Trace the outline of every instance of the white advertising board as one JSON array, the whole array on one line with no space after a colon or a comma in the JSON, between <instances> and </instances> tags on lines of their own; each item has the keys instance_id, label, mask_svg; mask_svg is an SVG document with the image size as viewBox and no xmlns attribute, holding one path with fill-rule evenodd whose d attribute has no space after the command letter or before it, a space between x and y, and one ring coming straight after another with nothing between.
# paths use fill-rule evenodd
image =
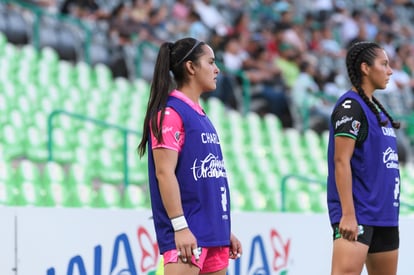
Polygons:
<instances>
[{"instance_id":1,"label":"white advertising board","mask_svg":"<svg viewBox=\"0 0 414 275\"><path fill-rule=\"evenodd\" d=\"M1 219L0 236L1 275L124 275L153 274L160 259L156 243L150 211L93 209L37 208L0 208ZM233 213L233 232L242 242L244 251L242 257L236 261L232 261L227 275L321 275L330 273L330 267L332 243L332 234L326 214L238 213ZM410 233L414 231L414 219L402 216L400 225L401 231L401 239L399 275L407 275L412 274L411 258L414 239ZM12 271L16 265L18 270Z\"/></svg>"},{"instance_id":2,"label":"white advertising board","mask_svg":"<svg viewBox=\"0 0 414 275\"><path fill-rule=\"evenodd\" d=\"M15 211L11 208L0 207L0 275L15 275L16 260L15 241L15 226L16 218Z\"/></svg>"}]
</instances>

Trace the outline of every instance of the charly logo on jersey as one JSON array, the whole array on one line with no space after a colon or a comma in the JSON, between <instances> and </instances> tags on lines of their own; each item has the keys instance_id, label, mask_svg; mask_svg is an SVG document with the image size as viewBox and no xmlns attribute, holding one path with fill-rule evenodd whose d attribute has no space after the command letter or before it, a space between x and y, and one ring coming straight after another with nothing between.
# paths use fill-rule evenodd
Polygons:
<instances>
[{"instance_id":1,"label":"charly logo on jersey","mask_svg":"<svg viewBox=\"0 0 414 275\"><path fill-rule=\"evenodd\" d=\"M336 121L335 124L335 129L336 129L340 126L349 122L353 120L353 117L343 116L341 119Z\"/></svg>"},{"instance_id":2,"label":"charly logo on jersey","mask_svg":"<svg viewBox=\"0 0 414 275\"><path fill-rule=\"evenodd\" d=\"M215 154L210 153L203 159L195 159L193 165L192 169L193 173L193 176L196 181L201 178L215 178L226 177L226 171L224 167L224 161L217 156L213 155Z\"/></svg>"},{"instance_id":3,"label":"charly logo on jersey","mask_svg":"<svg viewBox=\"0 0 414 275\"><path fill-rule=\"evenodd\" d=\"M393 128L389 127L381 127L384 137L385 136L395 137L396 139L396 134Z\"/></svg>"},{"instance_id":4,"label":"charly logo on jersey","mask_svg":"<svg viewBox=\"0 0 414 275\"><path fill-rule=\"evenodd\" d=\"M350 109L351 107L351 105L352 101L348 99L349 100L345 100L342 104L342 107L345 109Z\"/></svg>"},{"instance_id":5,"label":"charly logo on jersey","mask_svg":"<svg viewBox=\"0 0 414 275\"><path fill-rule=\"evenodd\" d=\"M388 147L383 153L383 162L386 166L386 168L393 169L399 169L399 166L398 155L396 151L390 147Z\"/></svg>"}]
</instances>

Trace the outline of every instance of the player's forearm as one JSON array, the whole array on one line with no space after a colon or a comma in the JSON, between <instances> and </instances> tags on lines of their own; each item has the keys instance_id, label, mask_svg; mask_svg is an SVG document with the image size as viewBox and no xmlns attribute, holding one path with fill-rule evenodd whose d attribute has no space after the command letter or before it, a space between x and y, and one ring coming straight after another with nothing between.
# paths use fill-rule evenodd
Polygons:
<instances>
[{"instance_id":1,"label":"player's forearm","mask_svg":"<svg viewBox=\"0 0 414 275\"><path fill-rule=\"evenodd\" d=\"M355 211L353 199L352 184L352 174L350 165L339 161L340 162L336 162L335 168L335 172L336 184L340 200L342 211L342 215L355 215Z\"/></svg>"}]
</instances>

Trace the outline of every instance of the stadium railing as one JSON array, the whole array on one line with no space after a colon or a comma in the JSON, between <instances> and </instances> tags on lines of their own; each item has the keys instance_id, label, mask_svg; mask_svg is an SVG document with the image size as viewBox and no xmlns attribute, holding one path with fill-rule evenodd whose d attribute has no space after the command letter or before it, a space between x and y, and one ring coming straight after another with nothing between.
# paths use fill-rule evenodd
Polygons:
<instances>
[{"instance_id":1,"label":"stadium railing","mask_svg":"<svg viewBox=\"0 0 414 275\"><path fill-rule=\"evenodd\" d=\"M85 123L92 123L98 126L106 128L111 128L121 132L123 136L123 157L124 163L123 161L124 184L126 188L129 183L128 153L128 134L131 133L141 137L141 133L134 130L129 129L122 127L118 125L111 124L101 120L99 120L79 114L73 113L63 110L53 110L48 117L48 161L54 161L53 148L53 129L54 131L53 121L55 117L60 115L69 116L70 118L82 121Z\"/></svg>"},{"instance_id":2,"label":"stadium railing","mask_svg":"<svg viewBox=\"0 0 414 275\"><path fill-rule=\"evenodd\" d=\"M20 0L0 0L0 2L7 4L12 4L20 6L20 7L28 10L34 15L34 20L32 28L33 38L32 43L37 50L40 50L40 31L41 25L40 23L43 17L49 17L68 24L77 27L82 31L84 35L83 52L83 58L86 63L90 64L90 50L92 35L92 29L81 20L77 18L57 13L56 14L48 12L36 5Z\"/></svg>"}]
</instances>

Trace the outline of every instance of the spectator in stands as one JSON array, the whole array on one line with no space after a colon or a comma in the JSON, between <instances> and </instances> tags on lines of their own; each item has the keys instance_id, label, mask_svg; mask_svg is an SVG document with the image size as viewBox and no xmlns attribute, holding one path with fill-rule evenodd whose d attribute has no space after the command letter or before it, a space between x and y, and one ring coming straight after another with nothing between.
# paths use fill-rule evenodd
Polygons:
<instances>
[{"instance_id":1,"label":"spectator in stands","mask_svg":"<svg viewBox=\"0 0 414 275\"><path fill-rule=\"evenodd\" d=\"M111 15L101 9L97 2L94 0L65 0L61 6L60 11L62 14L69 15L83 19L95 20L106 19Z\"/></svg>"},{"instance_id":2,"label":"spectator in stands","mask_svg":"<svg viewBox=\"0 0 414 275\"><path fill-rule=\"evenodd\" d=\"M228 37L224 44L224 51L222 55L224 67L233 72L238 72L242 71L244 76L248 79L251 89L250 96L252 100L252 110L261 113L266 113L268 112L276 114L287 128L292 123L289 108L285 91L286 86L280 74L280 70L268 59L267 54L260 38L255 35L248 43L249 47L245 49L242 48L238 36ZM242 79L237 79L240 86ZM243 101L239 98L238 102Z\"/></svg>"},{"instance_id":3,"label":"spectator in stands","mask_svg":"<svg viewBox=\"0 0 414 275\"><path fill-rule=\"evenodd\" d=\"M413 45L409 44L411 43L404 42L397 46L396 49L396 53L397 57L402 63L402 70L406 72L410 77L410 84L411 90L414 96L414 77L413 79L414 73L414 50Z\"/></svg>"},{"instance_id":4,"label":"spectator in stands","mask_svg":"<svg viewBox=\"0 0 414 275\"><path fill-rule=\"evenodd\" d=\"M129 13L128 8L124 3L119 3L113 10L110 17L109 22L109 26L110 36L120 45L130 44L132 40L134 35L141 36L141 28L139 24L131 18Z\"/></svg>"},{"instance_id":5,"label":"spectator in stands","mask_svg":"<svg viewBox=\"0 0 414 275\"><path fill-rule=\"evenodd\" d=\"M400 180L398 148L395 129L400 129L400 123L396 122L374 95L375 90L385 88L392 72L385 50L375 43L369 42L360 42L353 45L348 51L346 58L346 65L352 88L339 98L332 114L328 150L328 175L327 196L329 217L333 230L333 246L331 274L361 274L365 263L368 274L378 274L397 275L399 236Z\"/></svg>"},{"instance_id":6,"label":"spectator in stands","mask_svg":"<svg viewBox=\"0 0 414 275\"><path fill-rule=\"evenodd\" d=\"M234 26L229 29L229 35L236 36L238 36L242 48L246 48L247 47L250 40L251 40L252 32L250 28L251 22L250 14L248 12L242 11L237 14L232 25Z\"/></svg>"},{"instance_id":7,"label":"spectator in stands","mask_svg":"<svg viewBox=\"0 0 414 275\"><path fill-rule=\"evenodd\" d=\"M27 2L27 3L36 5L43 8L44 9L52 13L57 11L57 0L26 0L22 2Z\"/></svg>"},{"instance_id":8,"label":"spectator in stands","mask_svg":"<svg viewBox=\"0 0 414 275\"><path fill-rule=\"evenodd\" d=\"M187 20L187 28L188 28L186 37L187 36L192 37L197 37L198 40L205 41L209 41L210 37L210 31L208 27L201 21L201 18L199 14L193 9L191 9L188 15Z\"/></svg>"},{"instance_id":9,"label":"spectator in stands","mask_svg":"<svg viewBox=\"0 0 414 275\"><path fill-rule=\"evenodd\" d=\"M190 2L187 0L180 0L178 1L174 1L170 8L169 19L169 28L171 33L171 37L172 37L174 41L176 37L185 37L187 36L196 37L200 40L204 41L208 41L208 34L207 38L203 38L196 36L191 35L187 35L188 28L189 23L188 21L194 18L192 15L190 19L190 14L192 10ZM204 28L208 28L205 25Z\"/></svg>"},{"instance_id":10,"label":"spectator in stands","mask_svg":"<svg viewBox=\"0 0 414 275\"><path fill-rule=\"evenodd\" d=\"M141 25L143 29L148 33L145 39L159 45L164 42L162 41L168 40L173 31L169 28L168 13L168 6L164 4L160 4L162 5L152 8L149 13L147 21Z\"/></svg>"},{"instance_id":11,"label":"spectator in stands","mask_svg":"<svg viewBox=\"0 0 414 275\"><path fill-rule=\"evenodd\" d=\"M188 0L177 0L179 1L174 1L174 3L172 7L172 17L177 21L181 21L186 20L191 10L191 7Z\"/></svg>"},{"instance_id":12,"label":"spectator in stands","mask_svg":"<svg viewBox=\"0 0 414 275\"><path fill-rule=\"evenodd\" d=\"M328 129L329 120L333 105L328 100L324 99L324 95L320 88L315 80L316 70L316 66L317 65L307 60L303 60L300 65L300 73L297 79L291 89L291 109L296 121L296 128L301 129L299 128L305 129L310 128L320 133Z\"/></svg>"},{"instance_id":13,"label":"spectator in stands","mask_svg":"<svg viewBox=\"0 0 414 275\"><path fill-rule=\"evenodd\" d=\"M214 31L219 34L223 36L227 35L229 31L229 27L224 17L213 3L209 0L194 0L193 3L193 8L201 17L202 22L212 31Z\"/></svg>"},{"instance_id":14,"label":"spectator in stands","mask_svg":"<svg viewBox=\"0 0 414 275\"><path fill-rule=\"evenodd\" d=\"M358 42L364 41L368 41L366 25L364 24L366 23L361 20L357 22L358 29L357 27L357 32L356 36L350 39L348 43L348 44L345 45L346 48L348 48L354 44Z\"/></svg>"},{"instance_id":15,"label":"spectator in stands","mask_svg":"<svg viewBox=\"0 0 414 275\"><path fill-rule=\"evenodd\" d=\"M148 21L149 15L151 11L154 7L153 2L152 0L132 0L132 5L130 13L131 19L135 22L139 24L143 24Z\"/></svg>"},{"instance_id":16,"label":"spectator in stands","mask_svg":"<svg viewBox=\"0 0 414 275\"><path fill-rule=\"evenodd\" d=\"M215 129L200 106L200 96L204 93L216 89L216 80L219 70L215 63L214 51L205 43L192 38L183 38L174 43L166 42L161 45L157 58L143 129L143 136L138 148L140 157L144 155L148 145L148 160L150 191L154 225L159 248L165 264L164 275L184 274L193 275L207 273L211 274L226 275L229 258L236 259L243 253L241 243L231 232L230 193L219 140ZM174 82L177 87L171 91Z\"/></svg>"},{"instance_id":17,"label":"spectator in stands","mask_svg":"<svg viewBox=\"0 0 414 275\"><path fill-rule=\"evenodd\" d=\"M287 86L291 88L299 75L300 71L299 69L299 65L302 60L302 57L298 49L292 45L288 43L283 42L279 46L279 56L275 58L274 63L275 67L279 68L283 79Z\"/></svg>"},{"instance_id":18,"label":"spectator in stands","mask_svg":"<svg viewBox=\"0 0 414 275\"><path fill-rule=\"evenodd\" d=\"M338 1L336 4L336 12L332 15L331 22L336 25L339 31L340 37L340 41L341 45L345 47L345 46L349 44L350 40L355 38L358 34L359 30L358 22L361 15L361 11L357 10L351 11L350 12L346 5L343 1Z\"/></svg>"}]
</instances>

